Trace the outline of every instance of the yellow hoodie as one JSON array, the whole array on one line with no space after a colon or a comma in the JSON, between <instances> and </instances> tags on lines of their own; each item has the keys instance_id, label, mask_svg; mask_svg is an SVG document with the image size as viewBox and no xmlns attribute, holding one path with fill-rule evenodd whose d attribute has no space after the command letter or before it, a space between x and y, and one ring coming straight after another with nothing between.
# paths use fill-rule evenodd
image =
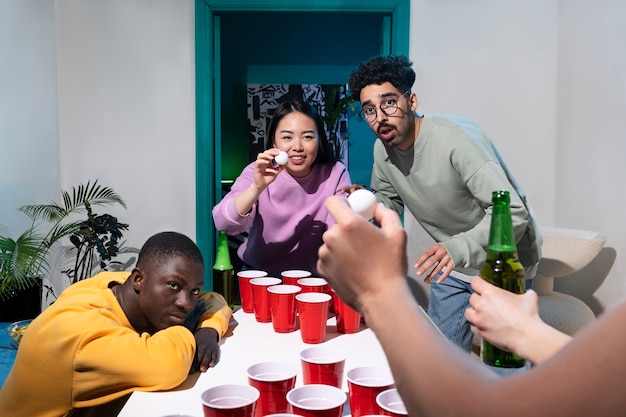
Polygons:
<instances>
[{"instance_id":1,"label":"yellow hoodie","mask_svg":"<svg viewBox=\"0 0 626 417\"><path fill-rule=\"evenodd\" d=\"M0 393L0 417L25 416L64 416L74 408L93 407L119 398L134 391L156 391L174 388L187 378L195 353L195 340L193 334L183 326L173 326L150 335L146 333L139 334L134 330L109 287L110 282L123 283L129 276L130 272L103 272L67 288L58 299L32 322L22 338L13 367ZM200 294L208 309L201 318L201 327L215 328L222 337L227 330L232 312L219 294L209 292Z\"/></svg>"}]
</instances>

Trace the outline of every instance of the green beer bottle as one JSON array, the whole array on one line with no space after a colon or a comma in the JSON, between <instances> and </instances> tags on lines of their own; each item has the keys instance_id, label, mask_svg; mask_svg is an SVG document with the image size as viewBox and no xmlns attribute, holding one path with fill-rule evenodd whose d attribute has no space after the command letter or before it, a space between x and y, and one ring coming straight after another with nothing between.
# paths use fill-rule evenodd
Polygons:
<instances>
[{"instance_id":1,"label":"green beer bottle","mask_svg":"<svg viewBox=\"0 0 626 417\"><path fill-rule=\"evenodd\" d=\"M508 191L494 191L492 195L493 206L488 248L486 261L480 269L480 276L490 283L514 293L520 294L525 292L525 282L524 269L518 258L510 210L510 197ZM490 366L505 368L520 368L526 366L526 361L517 354L500 349L483 339L481 347L481 361Z\"/></svg>"},{"instance_id":2,"label":"green beer bottle","mask_svg":"<svg viewBox=\"0 0 626 417\"><path fill-rule=\"evenodd\" d=\"M222 230L219 232L219 236L215 262L213 266L213 291L222 295L230 307L233 308L235 302L233 277L234 272L230 257L228 243L228 237L226 231Z\"/></svg>"}]
</instances>

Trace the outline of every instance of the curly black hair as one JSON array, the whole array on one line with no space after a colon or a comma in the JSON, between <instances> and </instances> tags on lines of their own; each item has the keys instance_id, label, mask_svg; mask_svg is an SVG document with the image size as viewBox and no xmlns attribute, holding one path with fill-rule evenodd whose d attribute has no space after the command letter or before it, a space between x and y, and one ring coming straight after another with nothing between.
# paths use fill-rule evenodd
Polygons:
<instances>
[{"instance_id":1,"label":"curly black hair","mask_svg":"<svg viewBox=\"0 0 626 417\"><path fill-rule=\"evenodd\" d=\"M415 71L411 68L412 62L405 56L399 55L397 56L377 56L367 61L361 63L357 69L350 74L349 81L350 92L352 97L355 101L360 101L360 94L362 89L367 86L373 84L382 84L387 81L400 91L410 90L414 83L416 76Z\"/></svg>"},{"instance_id":2,"label":"curly black hair","mask_svg":"<svg viewBox=\"0 0 626 417\"><path fill-rule=\"evenodd\" d=\"M161 263L168 259L175 257L185 257L201 265L204 265L201 252L196 244L188 237L180 233L171 231L156 233L146 241L139 252L137 263L138 267L151 262L156 262Z\"/></svg>"}]
</instances>

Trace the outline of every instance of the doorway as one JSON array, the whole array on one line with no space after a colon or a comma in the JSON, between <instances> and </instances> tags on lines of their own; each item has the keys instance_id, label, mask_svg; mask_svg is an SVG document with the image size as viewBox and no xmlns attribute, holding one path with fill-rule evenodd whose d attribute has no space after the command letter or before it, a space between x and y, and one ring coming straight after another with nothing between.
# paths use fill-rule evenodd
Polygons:
<instances>
[{"instance_id":1,"label":"doorway","mask_svg":"<svg viewBox=\"0 0 626 417\"><path fill-rule=\"evenodd\" d=\"M244 1L220 0L196 0L196 126L197 130L196 163L196 239L205 259L205 290L212 289L208 275L214 260L216 233L210 211L221 198L223 190L234 180L249 162L246 90L248 84L302 84L345 84L351 71L362 61L378 54L408 54L409 14L410 0L384 0L372 5L363 5L363 1L344 0ZM366 124L349 115L349 169L353 182L368 185L372 164L372 149L375 138Z\"/></svg>"}]
</instances>

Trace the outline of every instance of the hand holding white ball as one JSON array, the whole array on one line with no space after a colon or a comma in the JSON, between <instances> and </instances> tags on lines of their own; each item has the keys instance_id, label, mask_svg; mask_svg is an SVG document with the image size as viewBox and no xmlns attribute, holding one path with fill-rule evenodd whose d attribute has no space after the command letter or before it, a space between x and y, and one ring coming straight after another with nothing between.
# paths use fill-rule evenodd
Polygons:
<instances>
[{"instance_id":1,"label":"hand holding white ball","mask_svg":"<svg viewBox=\"0 0 626 417\"><path fill-rule=\"evenodd\" d=\"M347 198L348 203L355 212L363 217L368 220L371 220L374 216L375 209L377 204L376 196L370 191L365 189L359 189L352 192Z\"/></svg>"},{"instance_id":2,"label":"hand holding white ball","mask_svg":"<svg viewBox=\"0 0 626 417\"><path fill-rule=\"evenodd\" d=\"M288 162L288 155L286 152L282 151L279 152L279 153L274 159L277 164L283 166L281 165L286 165Z\"/></svg>"}]
</instances>

